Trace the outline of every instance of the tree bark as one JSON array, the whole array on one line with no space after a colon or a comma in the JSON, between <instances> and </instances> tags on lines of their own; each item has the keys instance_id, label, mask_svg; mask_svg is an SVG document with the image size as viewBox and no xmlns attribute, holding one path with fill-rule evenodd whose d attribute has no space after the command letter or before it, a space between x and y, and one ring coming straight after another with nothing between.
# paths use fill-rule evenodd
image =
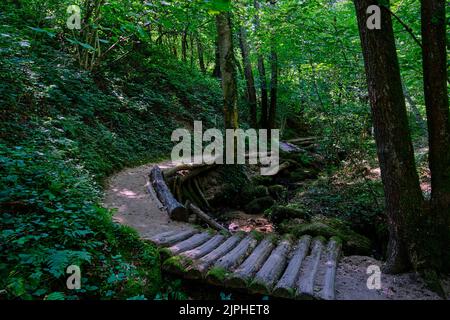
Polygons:
<instances>
[{"instance_id":1,"label":"tree bark","mask_svg":"<svg viewBox=\"0 0 450 320\"><path fill-rule=\"evenodd\" d=\"M247 40L247 33L245 27L241 26L239 30L239 34L240 46L244 68L244 73L246 81L247 87L247 96L250 112L250 121L253 128L257 128L257 100L255 84L253 72L251 64L250 57L249 48Z\"/></svg>"},{"instance_id":2,"label":"tree bark","mask_svg":"<svg viewBox=\"0 0 450 320\"><path fill-rule=\"evenodd\" d=\"M429 141L429 165L431 173L431 211L432 243L430 250L434 249L434 261L436 269L443 269L442 262L446 262L448 268L450 264L450 241L449 237L450 219L450 134L449 103L447 87L447 66L445 0L421 0L422 29L422 40L423 48L422 52L423 62L424 85L425 101L428 121Z\"/></svg>"},{"instance_id":3,"label":"tree bark","mask_svg":"<svg viewBox=\"0 0 450 320\"><path fill-rule=\"evenodd\" d=\"M199 64L200 69L203 74L207 73L206 72L206 69L204 59L204 53L203 46L199 37L196 38L197 45L197 49Z\"/></svg>"},{"instance_id":4,"label":"tree bark","mask_svg":"<svg viewBox=\"0 0 450 320\"><path fill-rule=\"evenodd\" d=\"M364 59L377 148L384 188L390 236L388 246L387 261L384 267L384 272L397 273L408 270L413 262L415 266L420 259L419 254L422 245L418 239L422 231L419 223L423 213L423 198L415 165L412 143L408 122L404 95L402 89L398 59L396 50L391 17L388 10L382 6L382 0L354 0L355 5ZM366 10L371 5L378 5L381 9L381 30L369 30L366 25L367 17Z\"/></svg>"},{"instance_id":5,"label":"tree bark","mask_svg":"<svg viewBox=\"0 0 450 320\"><path fill-rule=\"evenodd\" d=\"M271 53L271 73L270 96L270 106L268 118L268 126L270 129L274 129L276 125L276 118L277 100L278 78L278 59L277 54L274 48L272 48Z\"/></svg>"},{"instance_id":6,"label":"tree bark","mask_svg":"<svg viewBox=\"0 0 450 320\"><path fill-rule=\"evenodd\" d=\"M225 128L237 129L238 125L237 100L237 90L236 69L232 37L231 19L229 12L222 12L216 16L216 23L218 35L218 42L220 61L220 66L222 85L224 100L224 122Z\"/></svg>"},{"instance_id":7,"label":"tree bark","mask_svg":"<svg viewBox=\"0 0 450 320\"><path fill-rule=\"evenodd\" d=\"M182 39L182 61L185 62L187 61L187 46L188 48L187 39L187 35L188 35L187 31L187 27L183 30Z\"/></svg>"},{"instance_id":8,"label":"tree bark","mask_svg":"<svg viewBox=\"0 0 450 320\"><path fill-rule=\"evenodd\" d=\"M258 59L258 68L259 78L261 93L261 108L260 123L260 127L267 129L268 127L268 102L267 81L265 68L264 61L264 57L261 53L259 48L257 48L258 54L257 61ZM258 32L260 28L260 21L259 16L260 4L258 0L254 0L254 6L256 11L254 23L255 31Z\"/></svg>"},{"instance_id":9,"label":"tree bark","mask_svg":"<svg viewBox=\"0 0 450 320\"><path fill-rule=\"evenodd\" d=\"M425 120L423 119L417 106L415 102L412 98L407 89L405 84L403 83L402 82L403 90L404 94L407 102L408 102L410 109L410 110L413 114L416 120L417 125L419 126L421 131L425 134L427 134L427 124Z\"/></svg>"},{"instance_id":10,"label":"tree bark","mask_svg":"<svg viewBox=\"0 0 450 320\"><path fill-rule=\"evenodd\" d=\"M221 78L220 63L220 56L218 39L217 37L215 44L215 66L213 71L212 76L216 78Z\"/></svg>"}]
</instances>

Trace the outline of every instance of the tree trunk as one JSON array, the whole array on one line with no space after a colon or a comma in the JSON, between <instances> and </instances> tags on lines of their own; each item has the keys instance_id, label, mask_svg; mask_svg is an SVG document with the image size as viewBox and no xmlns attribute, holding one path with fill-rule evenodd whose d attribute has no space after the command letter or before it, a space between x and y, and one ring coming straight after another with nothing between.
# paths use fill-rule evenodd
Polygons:
<instances>
[{"instance_id":1,"label":"tree trunk","mask_svg":"<svg viewBox=\"0 0 450 320\"><path fill-rule=\"evenodd\" d=\"M377 148L385 194L386 208L389 224L389 232L388 255L384 271L391 273L398 273L408 270L413 262L415 266L419 260L418 253L422 245L418 240L422 231L419 222L423 212L423 198L415 165L411 136L409 130L405 100L402 89L398 59L396 50L391 17L387 9L381 5L382 0L354 0L355 4L364 59ZM367 17L366 10L371 5L377 5L381 7L381 30L369 30L366 25Z\"/></svg>"},{"instance_id":2,"label":"tree trunk","mask_svg":"<svg viewBox=\"0 0 450 320\"><path fill-rule=\"evenodd\" d=\"M215 46L215 66L213 71L212 76L216 78L221 78L220 63L220 56L218 39L216 39Z\"/></svg>"},{"instance_id":3,"label":"tree trunk","mask_svg":"<svg viewBox=\"0 0 450 320\"><path fill-rule=\"evenodd\" d=\"M266 73L264 63L264 58L260 51L260 48L257 48L258 54L258 67L259 79L261 91L261 106L260 127L268 129L268 99L267 84ZM258 0L254 0L254 6L256 11L254 23L255 31L258 32L260 28L259 12L260 8L260 4Z\"/></svg>"},{"instance_id":4,"label":"tree trunk","mask_svg":"<svg viewBox=\"0 0 450 320\"><path fill-rule=\"evenodd\" d=\"M216 16L216 23L218 35L218 42L220 61L220 65L222 85L224 100L224 112L225 128L231 128L236 129L238 126L237 99L237 91L236 68L233 47L231 23L230 13L222 12Z\"/></svg>"},{"instance_id":5,"label":"tree trunk","mask_svg":"<svg viewBox=\"0 0 450 320\"><path fill-rule=\"evenodd\" d=\"M275 125L276 119L277 98L278 78L278 59L276 51L272 47L271 56L271 73L270 96L270 106L268 118L268 126L270 129L274 129L276 124Z\"/></svg>"},{"instance_id":6,"label":"tree trunk","mask_svg":"<svg viewBox=\"0 0 450 320\"><path fill-rule=\"evenodd\" d=\"M409 93L404 83L402 83L403 89L404 94L410 108L410 110L413 114L416 120L417 125L419 126L422 133L427 134L427 126L426 121L424 121L416 104Z\"/></svg>"},{"instance_id":7,"label":"tree trunk","mask_svg":"<svg viewBox=\"0 0 450 320\"><path fill-rule=\"evenodd\" d=\"M422 49L425 101L428 121L429 141L429 163L431 174L431 214L432 240L433 244L430 249L434 249L436 269L444 269L440 262L444 260L449 267L450 241L449 237L450 219L450 134L449 103L447 87L447 66L445 0L421 0L421 6L423 51Z\"/></svg>"},{"instance_id":8,"label":"tree trunk","mask_svg":"<svg viewBox=\"0 0 450 320\"><path fill-rule=\"evenodd\" d=\"M257 100L256 91L253 72L250 59L249 52L249 48L247 40L246 29L241 26L239 30L239 35L240 45L242 56L244 68L244 73L246 81L247 87L247 96L250 112L250 121L253 128L257 128Z\"/></svg>"},{"instance_id":9,"label":"tree trunk","mask_svg":"<svg viewBox=\"0 0 450 320\"><path fill-rule=\"evenodd\" d=\"M206 69L204 59L204 53L203 46L199 37L196 38L197 46L197 50L199 62L199 66L202 73L204 74L206 73Z\"/></svg>"},{"instance_id":10,"label":"tree trunk","mask_svg":"<svg viewBox=\"0 0 450 320\"><path fill-rule=\"evenodd\" d=\"M187 40L187 28L185 28L182 35L182 61L185 62L187 61L187 46L188 48Z\"/></svg>"}]
</instances>

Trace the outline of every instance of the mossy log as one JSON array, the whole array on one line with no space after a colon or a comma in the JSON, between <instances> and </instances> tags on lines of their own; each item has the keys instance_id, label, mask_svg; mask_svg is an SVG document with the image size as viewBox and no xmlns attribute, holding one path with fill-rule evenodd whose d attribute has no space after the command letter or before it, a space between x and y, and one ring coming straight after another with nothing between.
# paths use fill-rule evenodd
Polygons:
<instances>
[{"instance_id":1,"label":"mossy log","mask_svg":"<svg viewBox=\"0 0 450 320\"><path fill-rule=\"evenodd\" d=\"M237 288L243 288L256 273L260 268L272 251L275 246L273 239L264 238L258 245L255 249L245 261L225 280L226 285L230 287Z\"/></svg>"},{"instance_id":2,"label":"mossy log","mask_svg":"<svg viewBox=\"0 0 450 320\"><path fill-rule=\"evenodd\" d=\"M298 294L313 296L314 286L315 279L324 245L324 241L322 237L318 237L313 240L311 254L308 258L308 263L305 264L303 272L303 278L301 275L298 284L298 291L297 289Z\"/></svg>"},{"instance_id":3,"label":"mossy log","mask_svg":"<svg viewBox=\"0 0 450 320\"><path fill-rule=\"evenodd\" d=\"M227 253L235 247L239 243L242 238L241 234L236 234L229 238L223 243L218 247L200 259L193 265L188 269L186 274L187 278L195 279L203 277L206 273L211 265L213 265L216 261Z\"/></svg>"},{"instance_id":4,"label":"mossy log","mask_svg":"<svg viewBox=\"0 0 450 320\"><path fill-rule=\"evenodd\" d=\"M148 239L150 241L156 245L162 247L169 247L181 241L185 240L195 234L197 231L193 229L189 230L181 231L173 231L159 235L157 235Z\"/></svg>"},{"instance_id":5,"label":"mossy log","mask_svg":"<svg viewBox=\"0 0 450 320\"><path fill-rule=\"evenodd\" d=\"M289 263L283 275L277 284L273 292L274 295L279 297L290 298L296 294L293 291L298 280L300 273L301 266L304 259L308 252L311 240L311 236L303 236L298 242L297 247L293 253Z\"/></svg>"},{"instance_id":6,"label":"mossy log","mask_svg":"<svg viewBox=\"0 0 450 320\"><path fill-rule=\"evenodd\" d=\"M168 248L172 255L176 255L186 251L197 247L201 245L211 238L211 234L207 232L203 232L203 233L196 234L187 239L172 246Z\"/></svg>"},{"instance_id":7,"label":"mossy log","mask_svg":"<svg viewBox=\"0 0 450 320\"><path fill-rule=\"evenodd\" d=\"M337 238L332 238L329 242L327 248L326 270L324 280L324 284L321 293L321 297L326 300L335 300L335 280L337 264L339 257L341 249L341 240Z\"/></svg>"},{"instance_id":8,"label":"mossy log","mask_svg":"<svg viewBox=\"0 0 450 320\"><path fill-rule=\"evenodd\" d=\"M241 264L244 259L250 254L257 244L257 240L251 235L246 237L233 249L218 260L214 265L214 267L223 269L227 271ZM210 276L207 276L207 281L214 284L220 284L224 282L224 278L217 278L213 272Z\"/></svg>"},{"instance_id":9,"label":"mossy log","mask_svg":"<svg viewBox=\"0 0 450 320\"><path fill-rule=\"evenodd\" d=\"M200 246L187 251L181 253L181 256L194 260L194 259L198 259L204 256L209 253L216 248L222 243L223 243L225 239L224 235L217 234L219 235L216 235Z\"/></svg>"},{"instance_id":10,"label":"mossy log","mask_svg":"<svg viewBox=\"0 0 450 320\"><path fill-rule=\"evenodd\" d=\"M171 219L179 221L188 221L188 216L186 208L176 200L165 183L161 170L158 166L154 166L151 170L149 175L150 181L156 192L159 200L163 203Z\"/></svg>"},{"instance_id":11,"label":"mossy log","mask_svg":"<svg viewBox=\"0 0 450 320\"><path fill-rule=\"evenodd\" d=\"M267 260L258 272L250 285L250 289L255 292L262 294L268 294L279 279L283 272L287 263L288 255L291 249L291 241L288 239L283 239L273 251Z\"/></svg>"}]
</instances>

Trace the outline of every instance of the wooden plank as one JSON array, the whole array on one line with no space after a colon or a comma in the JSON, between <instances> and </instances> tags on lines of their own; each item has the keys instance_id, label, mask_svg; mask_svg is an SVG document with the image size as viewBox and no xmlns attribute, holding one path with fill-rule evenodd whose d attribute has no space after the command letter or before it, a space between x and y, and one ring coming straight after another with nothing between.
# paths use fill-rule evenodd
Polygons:
<instances>
[{"instance_id":1,"label":"wooden plank","mask_svg":"<svg viewBox=\"0 0 450 320\"><path fill-rule=\"evenodd\" d=\"M301 238L298 242L297 247L293 253L288 265L283 275L277 284L273 292L274 295L285 298L290 298L295 296L295 289L300 273L301 266L304 259L308 252L311 240L311 237L306 235Z\"/></svg>"},{"instance_id":2,"label":"wooden plank","mask_svg":"<svg viewBox=\"0 0 450 320\"><path fill-rule=\"evenodd\" d=\"M335 280L337 264L341 249L341 243L340 239L332 238L329 242L327 248L326 270L325 275L323 288L321 292L321 297L326 300L335 300Z\"/></svg>"},{"instance_id":3,"label":"wooden plank","mask_svg":"<svg viewBox=\"0 0 450 320\"><path fill-rule=\"evenodd\" d=\"M226 285L230 287L237 288L242 288L246 287L248 282L256 273L267 259L270 254L275 246L273 239L265 238L258 245L255 249L245 261L225 280Z\"/></svg>"},{"instance_id":4,"label":"wooden plank","mask_svg":"<svg viewBox=\"0 0 450 320\"><path fill-rule=\"evenodd\" d=\"M273 287L279 279L283 272L286 266L288 255L291 249L291 243L290 239L283 239L273 251L267 260L258 272L250 285L250 289L255 292L262 294L269 294Z\"/></svg>"},{"instance_id":5,"label":"wooden plank","mask_svg":"<svg viewBox=\"0 0 450 320\"><path fill-rule=\"evenodd\" d=\"M298 294L313 296L314 294L314 283L324 245L323 242L324 242L322 238L314 238L312 245L312 250L310 256L307 257L308 261L306 262L301 274L297 288Z\"/></svg>"}]
</instances>

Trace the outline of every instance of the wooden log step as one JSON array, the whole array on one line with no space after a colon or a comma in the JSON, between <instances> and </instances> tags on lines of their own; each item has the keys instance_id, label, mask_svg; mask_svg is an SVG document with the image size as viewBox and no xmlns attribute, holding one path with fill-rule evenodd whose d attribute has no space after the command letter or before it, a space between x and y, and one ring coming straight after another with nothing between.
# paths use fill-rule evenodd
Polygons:
<instances>
[{"instance_id":1,"label":"wooden log step","mask_svg":"<svg viewBox=\"0 0 450 320\"><path fill-rule=\"evenodd\" d=\"M203 233L194 234L194 235L187 239L172 246L167 249L170 253L172 255L176 255L188 250L195 248L201 245L211 238L211 234L207 232L203 232Z\"/></svg>"},{"instance_id":2,"label":"wooden log step","mask_svg":"<svg viewBox=\"0 0 450 320\"><path fill-rule=\"evenodd\" d=\"M225 281L226 286L237 288L242 288L246 287L249 281L256 273L267 259L270 254L275 246L273 238L264 238L258 245L255 249L250 255L233 273L229 275Z\"/></svg>"},{"instance_id":3,"label":"wooden log step","mask_svg":"<svg viewBox=\"0 0 450 320\"><path fill-rule=\"evenodd\" d=\"M250 285L250 290L262 294L269 294L276 283L279 279L285 269L289 253L291 249L291 239L283 239L273 251L267 260L258 272Z\"/></svg>"},{"instance_id":4,"label":"wooden log step","mask_svg":"<svg viewBox=\"0 0 450 320\"><path fill-rule=\"evenodd\" d=\"M159 235L157 235L149 239L149 241L150 241L156 245L162 247L168 247L173 245L181 241L185 240L198 232L192 228L191 230L179 231L172 232Z\"/></svg>"},{"instance_id":5,"label":"wooden log step","mask_svg":"<svg viewBox=\"0 0 450 320\"><path fill-rule=\"evenodd\" d=\"M294 251L287 267L283 275L277 284L272 295L285 298L291 298L295 296L295 289L300 273L301 266L303 261L309 250L311 240L311 236L305 235L298 241L298 245Z\"/></svg>"},{"instance_id":6,"label":"wooden log step","mask_svg":"<svg viewBox=\"0 0 450 320\"><path fill-rule=\"evenodd\" d=\"M300 275L297 287L297 292L298 296L306 295L313 298L314 292L314 283L316 278L316 274L318 269L324 245L324 239L320 237L317 238L313 239L312 246L311 254L306 258L304 266Z\"/></svg>"},{"instance_id":7,"label":"wooden log step","mask_svg":"<svg viewBox=\"0 0 450 320\"><path fill-rule=\"evenodd\" d=\"M206 242L200 246L182 253L181 252L181 256L194 260L194 259L198 259L209 253L220 245L225 240L225 236L220 234L217 234Z\"/></svg>"},{"instance_id":8,"label":"wooden log step","mask_svg":"<svg viewBox=\"0 0 450 320\"><path fill-rule=\"evenodd\" d=\"M233 249L242 239L242 234L235 234L227 239L227 240L218 247L209 253L198 260L191 266L188 269L186 273L186 277L192 279L200 278L204 276L208 270L210 266L223 256Z\"/></svg>"},{"instance_id":9,"label":"wooden log step","mask_svg":"<svg viewBox=\"0 0 450 320\"><path fill-rule=\"evenodd\" d=\"M332 237L330 240L327 247L327 256L325 264L326 268L323 287L322 291L320 293L320 298L327 300L335 300L335 280L337 264L341 250L341 239Z\"/></svg>"},{"instance_id":10,"label":"wooden log step","mask_svg":"<svg viewBox=\"0 0 450 320\"><path fill-rule=\"evenodd\" d=\"M244 259L250 254L257 244L257 241L253 236L249 235L242 240L238 245L229 252L223 256L216 262L215 262L213 267L208 273L206 277L207 281L213 284L222 284L224 281L229 270L241 264Z\"/></svg>"},{"instance_id":11,"label":"wooden log step","mask_svg":"<svg viewBox=\"0 0 450 320\"><path fill-rule=\"evenodd\" d=\"M162 171L158 166L154 166L151 170L149 174L150 181L153 187L156 192L158 198L162 203L165 207L171 219L179 221L188 221L188 214L186 208L181 204L177 201L170 191L163 177Z\"/></svg>"}]
</instances>

